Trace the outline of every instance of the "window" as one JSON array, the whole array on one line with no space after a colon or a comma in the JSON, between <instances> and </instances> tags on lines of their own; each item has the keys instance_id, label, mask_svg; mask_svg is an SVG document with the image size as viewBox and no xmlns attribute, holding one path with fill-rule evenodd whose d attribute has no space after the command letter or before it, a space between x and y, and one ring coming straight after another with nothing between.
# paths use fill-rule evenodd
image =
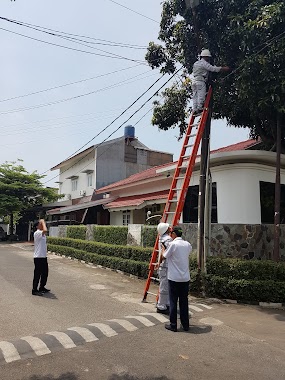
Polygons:
<instances>
[{"instance_id":1,"label":"window","mask_svg":"<svg viewBox=\"0 0 285 380\"><path fill-rule=\"evenodd\" d=\"M123 212L123 225L126 226L129 224L130 224L130 222L131 212L128 210L124 211Z\"/></svg>"},{"instance_id":2,"label":"window","mask_svg":"<svg viewBox=\"0 0 285 380\"><path fill-rule=\"evenodd\" d=\"M198 223L198 212L199 190L199 186L197 185L195 186L190 186L188 189L183 210L183 223ZM212 183L212 203L211 222L213 223L217 223L217 194L216 183Z\"/></svg>"},{"instance_id":3,"label":"window","mask_svg":"<svg viewBox=\"0 0 285 380\"><path fill-rule=\"evenodd\" d=\"M267 182L260 181L260 193L261 215L261 224L274 224L275 204L275 184ZM281 184L280 209L280 223L285 225L285 185Z\"/></svg>"},{"instance_id":4,"label":"window","mask_svg":"<svg viewBox=\"0 0 285 380\"><path fill-rule=\"evenodd\" d=\"M92 187L93 182L93 178L91 173L89 174L87 174L87 187Z\"/></svg>"},{"instance_id":5,"label":"window","mask_svg":"<svg viewBox=\"0 0 285 380\"><path fill-rule=\"evenodd\" d=\"M72 179L71 184L72 191L76 191L78 186L78 180L76 179Z\"/></svg>"}]
</instances>

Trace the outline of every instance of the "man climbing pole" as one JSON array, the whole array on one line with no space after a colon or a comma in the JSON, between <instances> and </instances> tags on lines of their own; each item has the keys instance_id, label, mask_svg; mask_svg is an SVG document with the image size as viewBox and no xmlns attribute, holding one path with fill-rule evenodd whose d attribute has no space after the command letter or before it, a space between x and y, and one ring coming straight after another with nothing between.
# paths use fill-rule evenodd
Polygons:
<instances>
[{"instance_id":1,"label":"man climbing pole","mask_svg":"<svg viewBox=\"0 0 285 380\"><path fill-rule=\"evenodd\" d=\"M211 52L207 49L203 49L200 55L200 59L195 62L193 66L192 77L193 77L192 81L193 101L193 112L196 116L202 113L205 99L206 95L206 85L208 80L209 72L225 72L231 69L227 66L214 66L209 63L211 56Z\"/></svg>"}]
</instances>

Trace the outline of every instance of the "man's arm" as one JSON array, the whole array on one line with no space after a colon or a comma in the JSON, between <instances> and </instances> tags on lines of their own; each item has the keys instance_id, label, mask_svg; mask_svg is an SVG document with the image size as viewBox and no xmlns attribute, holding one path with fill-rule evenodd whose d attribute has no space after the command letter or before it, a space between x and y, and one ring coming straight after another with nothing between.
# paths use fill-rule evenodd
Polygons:
<instances>
[{"instance_id":1,"label":"man's arm","mask_svg":"<svg viewBox=\"0 0 285 380\"><path fill-rule=\"evenodd\" d=\"M43 218L42 220L41 218L40 222L42 226L42 234L43 236L46 235L48 230L47 229L46 224Z\"/></svg>"},{"instance_id":2,"label":"man's arm","mask_svg":"<svg viewBox=\"0 0 285 380\"><path fill-rule=\"evenodd\" d=\"M206 61L204 60L203 59L203 64L204 68L207 68L205 69L211 72L221 72L228 71L231 69L227 66L216 66L212 65Z\"/></svg>"}]
</instances>

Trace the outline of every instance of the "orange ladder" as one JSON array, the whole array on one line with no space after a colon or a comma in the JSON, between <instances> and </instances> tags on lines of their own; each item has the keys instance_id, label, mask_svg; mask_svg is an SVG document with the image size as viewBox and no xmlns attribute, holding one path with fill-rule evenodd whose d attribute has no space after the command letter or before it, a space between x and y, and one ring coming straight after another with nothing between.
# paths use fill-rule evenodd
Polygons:
<instances>
[{"instance_id":1,"label":"orange ladder","mask_svg":"<svg viewBox=\"0 0 285 380\"><path fill-rule=\"evenodd\" d=\"M195 124L194 122L196 117L192 112L189 122L180 155L174 174L166 203L161 220L161 222L168 223L173 226L179 223L183 209L190 181L193 171L199 148L209 113L209 107L212 94L212 88L210 85L206 98L202 114L200 120ZM149 266L149 272L144 291L143 302L145 302L148 294L157 295L149 292L151 280L158 280L153 276L159 253L159 236L157 236L153 250ZM182 180L182 186L178 189L178 181Z\"/></svg>"}]
</instances>

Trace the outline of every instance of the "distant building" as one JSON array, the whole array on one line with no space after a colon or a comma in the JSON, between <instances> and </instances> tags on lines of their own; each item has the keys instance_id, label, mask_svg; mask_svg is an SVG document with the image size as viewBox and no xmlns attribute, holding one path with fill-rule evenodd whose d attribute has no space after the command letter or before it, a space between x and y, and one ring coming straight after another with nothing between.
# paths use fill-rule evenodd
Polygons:
<instances>
[{"instance_id":1,"label":"distant building","mask_svg":"<svg viewBox=\"0 0 285 380\"><path fill-rule=\"evenodd\" d=\"M135 129L131 126L126 126L124 136L92 146L54 166L51 170L59 170L59 194L64 194L64 197L57 202L46 206L52 209L47 212L50 224L87 223L109 224L110 220L108 211L103 209L101 206L109 201L108 195L101 193L97 195L93 191L155 166L173 161L173 154L151 150L138 140L135 136Z\"/></svg>"}]
</instances>

